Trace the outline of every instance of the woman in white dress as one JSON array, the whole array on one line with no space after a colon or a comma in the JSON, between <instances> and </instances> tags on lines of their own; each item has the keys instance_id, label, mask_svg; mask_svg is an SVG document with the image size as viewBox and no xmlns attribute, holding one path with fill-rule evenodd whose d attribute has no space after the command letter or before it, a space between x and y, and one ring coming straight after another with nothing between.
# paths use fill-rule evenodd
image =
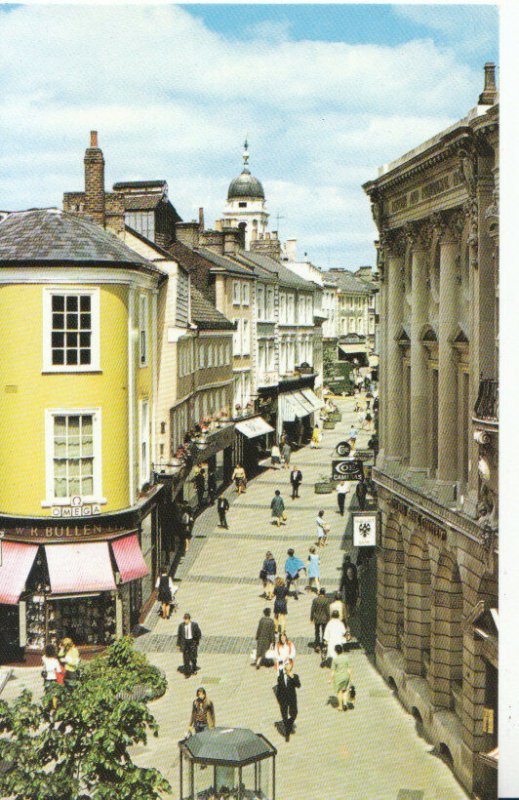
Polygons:
<instances>
[{"instance_id":1,"label":"woman in white dress","mask_svg":"<svg viewBox=\"0 0 519 800\"><path fill-rule=\"evenodd\" d=\"M327 647L327 659L332 659L335 655L335 646L344 644L346 633L346 628L344 624L340 619L338 610L333 610L331 617L325 628L323 637Z\"/></svg>"}]
</instances>

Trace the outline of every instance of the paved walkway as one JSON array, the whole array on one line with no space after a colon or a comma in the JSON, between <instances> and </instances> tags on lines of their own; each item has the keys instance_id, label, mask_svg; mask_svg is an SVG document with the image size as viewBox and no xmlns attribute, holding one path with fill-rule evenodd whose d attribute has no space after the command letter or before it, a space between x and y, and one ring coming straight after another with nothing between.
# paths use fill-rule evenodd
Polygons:
<instances>
[{"instance_id":1,"label":"paved walkway","mask_svg":"<svg viewBox=\"0 0 519 800\"><path fill-rule=\"evenodd\" d=\"M348 519L337 514L335 495L315 495L313 485L320 474L328 474L336 443L342 440L353 419L353 399L339 400L344 420L334 431L325 431L320 450L306 448L292 455L292 463L300 467L304 477L300 500L290 500L287 470L269 470L250 483L246 494L238 497L230 490L229 531L218 529L215 508L209 508L197 519L190 551L177 570L179 611L168 621L158 620L155 610L149 617L150 632L139 638L137 646L168 674L169 687L165 696L150 706L160 725L160 736L134 751L140 765L158 767L173 784L173 798L178 799L178 741L187 731L191 704L198 686L204 685L215 705L217 725L242 726L264 734L277 748L277 800L466 800L467 796L444 763L432 754L432 747L417 735L413 718L403 710L363 649L351 650L350 657L357 694L356 709L340 715L329 702L332 692L328 671L319 668L319 658L308 646L314 632L309 617L312 594L289 600L287 630L297 647L296 670L302 680L296 733L287 744L274 725L281 717L272 689L276 679L274 669L253 669L249 658L257 623L266 604L258 577L265 551L271 549L281 572L288 546L306 561L308 549L315 539L315 516L321 507L331 527L330 543L321 554L322 583L330 592L338 586L343 555L351 546L344 536ZM199 653L200 673L187 680L177 669L183 660L175 645L176 628L186 610L200 623L203 637ZM279 529L271 525L269 505L275 489L280 487L288 509L288 523ZM12 696L29 681L29 671L19 671L2 696ZM360 434L359 445L364 447L370 434Z\"/></svg>"}]
</instances>

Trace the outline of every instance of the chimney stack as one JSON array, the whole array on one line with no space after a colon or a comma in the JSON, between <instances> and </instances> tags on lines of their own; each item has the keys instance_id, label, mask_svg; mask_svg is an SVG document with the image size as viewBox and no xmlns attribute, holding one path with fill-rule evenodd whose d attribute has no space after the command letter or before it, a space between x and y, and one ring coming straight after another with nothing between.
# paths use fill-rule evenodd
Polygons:
<instances>
[{"instance_id":1,"label":"chimney stack","mask_svg":"<svg viewBox=\"0 0 519 800\"><path fill-rule=\"evenodd\" d=\"M204 212L204 208L200 206L199 211L199 229L202 233L204 231L205 227Z\"/></svg>"},{"instance_id":2,"label":"chimney stack","mask_svg":"<svg viewBox=\"0 0 519 800\"><path fill-rule=\"evenodd\" d=\"M297 239L287 239L285 243L285 251L288 261L296 262L297 258Z\"/></svg>"},{"instance_id":3,"label":"chimney stack","mask_svg":"<svg viewBox=\"0 0 519 800\"><path fill-rule=\"evenodd\" d=\"M495 76L495 64L491 62L487 62L484 67L485 73L484 90L480 95L478 101L478 105L492 105L496 102L497 96L497 92Z\"/></svg>"},{"instance_id":4,"label":"chimney stack","mask_svg":"<svg viewBox=\"0 0 519 800\"><path fill-rule=\"evenodd\" d=\"M86 149L84 159L85 181L85 214L104 227L105 221L105 201L104 178L104 170L105 164L102 152L98 145L97 131L91 131L90 136L90 147Z\"/></svg>"}]
</instances>

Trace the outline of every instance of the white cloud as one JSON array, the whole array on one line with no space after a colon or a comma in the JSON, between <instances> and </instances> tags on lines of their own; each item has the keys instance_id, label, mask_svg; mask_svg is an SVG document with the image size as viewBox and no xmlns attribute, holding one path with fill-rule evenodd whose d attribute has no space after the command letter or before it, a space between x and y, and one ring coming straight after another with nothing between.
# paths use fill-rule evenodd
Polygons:
<instances>
[{"instance_id":1,"label":"white cloud","mask_svg":"<svg viewBox=\"0 0 519 800\"><path fill-rule=\"evenodd\" d=\"M359 184L375 176L378 165L397 157L463 115L475 103L482 79L457 57L455 49L438 48L430 38L393 47L312 41L290 41L285 25L250 27L247 40L232 40L210 31L184 7L170 6L31 6L0 12L0 69L4 80L0 120L2 185L0 208L60 204L62 192L82 188L82 155L91 129L98 128L107 166L107 183L127 178L168 178L171 199L185 218L192 218L203 204L208 221L220 216L229 181L239 172L241 145L247 131L251 142L251 170L264 182L271 215L282 214L281 234L295 236L316 262L328 252L333 264L373 261L374 253L368 243L374 237L368 203Z\"/></svg>"}]
</instances>

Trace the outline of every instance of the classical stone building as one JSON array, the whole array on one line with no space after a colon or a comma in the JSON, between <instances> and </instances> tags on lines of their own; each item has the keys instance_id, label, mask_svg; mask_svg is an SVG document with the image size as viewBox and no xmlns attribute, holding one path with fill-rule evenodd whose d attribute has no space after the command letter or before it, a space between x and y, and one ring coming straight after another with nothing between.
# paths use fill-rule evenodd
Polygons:
<instances>
[{"instance_id":1,"label":"classical stone building","mask_svg":"<svg viewBox=\"0 0 519 800\"><path fill-rule=\"evenodd\" d=\"M380 412L380 452L372 475L378 487L381 524L378 552L377 666L409 710L422 720L425 732L448 761L463 784L479 798L496 797L497 735L497 566L498 544L497 509L497 291L498 109L493 64L485 66L485 87L476 107L457 123L380 170L377 178L365 185L379 232L378 252L381 281Z\"/></svg>"}]
</instances>

